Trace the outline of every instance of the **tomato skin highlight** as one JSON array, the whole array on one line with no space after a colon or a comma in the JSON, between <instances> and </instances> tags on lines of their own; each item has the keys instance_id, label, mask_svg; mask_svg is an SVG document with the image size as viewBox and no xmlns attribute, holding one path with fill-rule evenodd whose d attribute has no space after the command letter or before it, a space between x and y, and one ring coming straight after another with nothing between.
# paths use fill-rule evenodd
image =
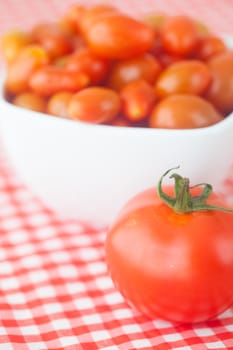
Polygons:
<instances>
[{"instance_id":1,"label":"tomato skin highlight","mask_svg":"<svg viewBox=\"0 0 233 350\"><path fill-rule=\"evenodd\" d=\"M161 31L161 38L163 46L168 53L182 57L189 55L194 52L198 44L199 36L198 30L196 24L192 19L187 16L181 16L172 16L167 18L162 26Z\"/></svg>"},{"instance_id":2,"label":"tomato skin highlight","mask_svg":"<svg viewBox=\"0 0 233 350\"><path fill-rule=\"evenodd\" d=\"M30 92L24 92L26 93L18 94L12 101L12 103L17 106L28 109L43 113L47 112L46 111L46 103L45 99L40 96L37 95L37 94Z\"/></svg>"},{"instance_id":3,"label":"tomato skin highlight","mask_svg":"<svg viewBox=\"0 0 233 350\"><path fill-rule=\"evenodd\" d=\"M31 89L39 95L46 96L50 96L61 91L66 92L76 92L87 86L89 83L89 79L87 75L83 73L79 72L74 72L58 67L50 65L38 69L30 78L29 81L29 85Z\"/></svg>"},{"instance_id":4,"label":"tomato skin highlight","mask_svg":"<svg viewBox=\"0 0 233 350\"><path fill-rule=\"evenodd\" d=\"M212 104L202 98L198 96L190 95L186 94L178 94L169 96L160 101L153 109L150 116L149 121L149 126L153 128L183 129L200 128L209 126L219 122L223 120L223 116L216 110Z\"/></svg>"},{"instance_id":5,"label":"tomato skin highlight","mask_svg":"<svg viewBox=\"0 0 233 350\"><path fill-rule=\"evenodd\" d=\"M135 19L120 13L113 11L109 15L97 17L90 27L83 33L88 46L93 53L103 58L116 59L121 59L133 57L144 53L152 47L155 36L155 30L149 26Z\"/></svg>"},{"instance_id":6,"label":"tomato skin highlight","mask_svg":"<svg viewBox=\"0 0 233 350\"><path fill-rule=\"evenodd\" d=\"M122 106L123 112L126 118L131 121L139 121L144 119L148 116L152 109L156 98L154 91L152 86L143 79L139 79L128 84L124 86L120 93L121 98L123 107Z\"/></svg>"},{"instance_id":7,"label":"tomato skin highlight","mask_svg":"<svg viewBox=\"0 0 233 350\"><path fill-rule=\"evenodd\" d=\"M145 54L132 58L118 61L114 63L107 80L107 85L116 90L120 90L122 88L127 84L131 82L140 79L145 79L148 83L153 84L161 72L161 66L157 59L150 54Z\"/></svg>"},{"instance_id":8,"label":"tomato skin highlight","mask_svg":"<svg viewBox=\"0 0 233 350\"><path fill-rule=\"evenodd\" d=\"M174 322L189 323L205 321L221 313L233 303L233 281L232 277L233 271L233 215L219 211L205 212L197 212L186 214L177 214L159 199L154 188L141 193L132 198L123 208L115 222L108 230L105 247L107 265L111 276L117 288L130 304L153 319L160 318ZM213 194L210 198L210 203L220 205L224 203L223 199ZM167 186L166 193L172 193L171 188Z\"/></svg>"},{"instance_id":9,"label":"tomato skin highlight","mask_svg":"<svg viewBox=\"0 0 233 350\"><path fill-rule=\"evenodd\" d=\"M169 95L174 94L189 94L200 95L204 93L207 89L211 82L212 76L209 67L204 63L200 61L196 60L182 60L171 65L163 71L157 80L155 86L155 90L159 97L163 98Z\"/></svg>"},{"instance_id":10,"label":"tomato skin highlight","mask_svg":"<svg viewBox=\"0 0 233 350\"><path fill-rule=\"evenodd\" d=\"M233 50L228 52L224 52L220 54L215 56L209 60L208 64L210 69L213 76L213 81L205 96L209 101L213 103L222 113L226 114L232 112L233 108Z\"/></svg>"},{"instance_id":11,"label":"tomato skin highlight","mask_svg":"<svg viewBox=\"0 0 233 350\"><path fill-rule=\"evenodd\" d=\"M81 121L85 122L94 123L99 123L108 122L112 120L117 116L120 111L121 107L121 101L119 95L114 91L110 89L102 87L89 87L73 95L69 104L68 110L68 114L70 118Z\"/></svg>"},{"instance_id":12,"label":"tomato skin highlight","mask_svg":"<svg viewBox=\"0 0 233 350\"><path fill-rule=\"evenodd\" d=\"M102 59L92 54L88 48L82 48L68 57L65 66L68 70L85 73L89 78L92 84L96 84L102 82L106 76L110 68L110 63L107 59Z\"/></svg>"},{"instance_id":13,"label":"tomato skin highlight","mask_svg":"<svg viewBox=\"0 0 233 350\"><path fill-rule=\"evenodd\" d=\"M195 55L196 57L197 58L204 61L208 60L217 55L228 50L223 40L217 36L209 35L210 36L205 36L199 40L198 48Z\"/></svg>"},{"instance_id":14,"label":"tomato skin highlight","mask_svg":"<svg viewBox=\"0 0 233 350\"><path fill-rule=\"evenodd\" d=\"M31 33L32 40L42 46L47 52L52 59L56 58L69 53L72 51L72 47L70 39L66 32L56 23L44 22L45 23L40 23L34 26Z\"/></svg>"},{"instance_id":15,"label":"tomato skin highlight","mask_svg":"<svg viewBox=\"0 0 233 350\"><path fill-rule=\"evenodd\" d=\"M68 118L68 109L69 103L73 95L73 93L69 92L60 92L56 93L50 97L47 103L47 113L58 117Z\"/></svg>"}]
</instances>

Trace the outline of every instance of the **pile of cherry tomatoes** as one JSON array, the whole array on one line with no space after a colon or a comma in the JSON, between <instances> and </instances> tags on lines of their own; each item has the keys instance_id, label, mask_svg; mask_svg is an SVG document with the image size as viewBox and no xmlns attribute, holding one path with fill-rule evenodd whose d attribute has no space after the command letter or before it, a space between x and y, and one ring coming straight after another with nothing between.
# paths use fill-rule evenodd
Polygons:
<instances>
[{"instance_id":1,"label":"pile of cherry tomatoes","mask_svg":"<svg viewBox=\"0 0 233 350\"><path fill-rule=\"evenodd\" d=\"M29 31L13 31L5 34L2 39L2 53L7 64L7 74L5 82L5 94L8 101L18 106L48 114L91 123L119 126L131 126L157 128L199 128L218 123L233 110L233 52L225 44L221 38L209 32L205 26L192 18L182 15L173 16L152 14L139 19L130 16L119 9L108 5L98 5L90 7L75 5L68 9L62 17L53 22L39 23Z\"/></svg>"}]
</instances>

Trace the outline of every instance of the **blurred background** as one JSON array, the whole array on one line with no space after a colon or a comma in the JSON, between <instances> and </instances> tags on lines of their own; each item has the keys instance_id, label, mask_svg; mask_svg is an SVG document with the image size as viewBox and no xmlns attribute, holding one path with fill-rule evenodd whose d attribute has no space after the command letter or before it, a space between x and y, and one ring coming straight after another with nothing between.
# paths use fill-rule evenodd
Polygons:
<instances>
[{"instance_id":1,"label":"blurred background","mask_svg":"<svg viewBox=\"0 0 233 350\"><path fill-rule=\"evenodd\" d=\"M55 18L63 13L70 5L80 3L89 4L106 3L124 8L126 12L137 14L147 13L153 10L170 14L177 13L188 14L206 23L213 31L218 32L233 33L233 0L119 0L115 2L112 0L84 0L86 1L62 0L0 0L0 34L12 28L22 28L26 29L35 23L42 20L47 20Z\"/></svg>"}]
</instances>

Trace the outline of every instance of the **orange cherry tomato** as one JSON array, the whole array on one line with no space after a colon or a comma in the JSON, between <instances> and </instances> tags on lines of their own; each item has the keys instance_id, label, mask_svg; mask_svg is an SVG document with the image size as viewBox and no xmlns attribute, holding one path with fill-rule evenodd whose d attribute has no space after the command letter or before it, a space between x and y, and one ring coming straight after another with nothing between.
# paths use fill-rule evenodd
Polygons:
<instances>
[{"instance_id":1,"label":"orange cherry tomato","mask_svg":"<svg viewBox=\"0 0 233 350\"><path fill-rule=\"evenodd\" d=\"M43 113L47 112L46 111L46 103L45 99L40 96L37 95L37 94L30 92L26 92L21 94L20 94L13 98L12 103L17 106L28 109Z\"/></svg>"},{"instance_id":2,"label":"orange cherry tomato","mask_svg":"<svg viewBox=\"0 0 233 350\"><path fill-rule=\"evenodd\" d=\"M198 48L195 53L194 56L199 59L205 61L220 53L224 52L228 50L223 40L220 38L216 36L207 36L201 37L198 46Z\"/></svg>"},{"instance_id":3,"label":"orange cherry tomato","mask_svg":"<svg viewBox=\"0 0 233 350\"><path fill-rule=\"evenodd\" d=\"M54 66L45 66L38 70L30 77L29 81L29 85L32 90L36 93L42 96L50 96L58 92L64 91L65 92L76 92L87 86L89 83L89 79L86 74L78 72L78 73Z\"/></svg>"},{"instance_id":4,"label":"orange cherry tomato","mask_svg":"<svg viewBox=\"0 0 233 350\"><path fill-rule=\"evenodd\" d=\"M183 129L199 128L206 127L221 121L223 118L217 110L208 102L202 98L198 96L192 95L184 95L173 95L165 98L156 105L152 111L149 121L149 126L152 128Z\"/></svg>"},{"instance_id":5,"label":"orange cherry tomato","mask_svg":"<svg viewBox=\"0 0 233 350\"><path fill-rule=\"evenodd\" d=\"M87 48L83 48L74 53L68 57L65 66L68 70L85 73L90 79L90 82L94 84L101 83L106 76L108 72L110 67L110 61L105 59L101 58L100 58L95 55Z\"/></svg>"},{"instance_id":6,"label":"orange cherry tomato","mask_svg":"<svg viewBox=\"0 0 233 350\"><path fill-rule=\"evenodd\" d=\"M112 11L111 13L104 15L95 17L95 19L90 26L83 31L83 34L88 46L92 52L101 57L112 59L122 59L136 56L144 53L152 47L155 37L155 31L152 27L124 14L122 14L117 11Z\"/></svg>"},{"instance_id":7,"label":"orange cherry tomato","mask_svg":"<svg viewBox=\"0 0 233 350\"><path fill-rule=\"evenodd\" d=\"M114 64L108 76L107 85L116 90L120 90L123 86L135 80L143 79L152 84L153 84L161 71L161 67L157 59L150 54L144 54L133 58L119 61Z\"/></svg>"},{"instance_id":8,"label":"orange cherry tomato","mask_svg":"<svg viewBox=\"0 0 233 350\"><path fill-rule=\"evenodd\" d=\"M47 113L56 116L66 118L68 118L68 108L71 98L73 95L73 93L67 92L58 92L50 97L47 104Z\"/></svg>"},{"instance_id":9,"label":"orange cherry tomato","mask_svg":"<svg viewBox=\"0 0 233 350\"><path fill-rule=\"evenodd\" d=\"M128 84L123 87L120 93L122 100L122 107L125 117L131 121L139 121L144 119L148 116L151 111L154 104L156 98L154 90L152 86L147 82L141 79L142 80L137 80L132 82Z\"/></svg>"},{"instance_id":10,"label":"orange cherry tomato","mask_svg":"<svg viewBox=\"0 0 233 350\"><path fill-rule=\"evenodd\" d=\"M53 23L47 22L49 23L42 23L38 24L33 28L31 32L32 40L37 43L44 47L52 59L68 54L72 51L72 47L71 40L66 31L57 23Z\"/></svg>"},{"instance_id":11,"label":"orange cherry tomato","mask_svg":"<svg viewBox=\"0 0 233 350\"><path fill-rule=\"evenodd\" d=\"M208 90L206 96L206 98L214 104L219 110L225 114L229 113L233 111L233 50L228 52L224 52L220 54L213 57L208 63L208 64L213 76L213 81Z\"/></svg>"},{"instance_id":12,"label":"orange cherry tomato","mask_svg":"<svg viewBox=\"0 0 233 350\"><path fill-rule=\"evenodd\" d=\"M94 123L102 123L109 122L117 116L120 111L121 107L121 101L119 96L117 93L110 89L102 87L89 87L75 94L72 98L70 102L68 111L71 118L85 122Z\"/></svg>"},{"instance_id":13,"label":"orange cherry tomato","mask_svg":"<svg viewBox=\"0 0 233 350\"><path fill-rule=\"evenodd\" d=\"M4 58L8 64L11 64L18 56L21 50L31 43L31 39L29 34L25 32L17 31L12 31L3 35L1 42L1 51Z\"/></svg>"},{"instance_id":14,"label":"orange cherry tomato","mask_svg":"<svg viewBox=\"0 0 233 350\"><path fill-rule=\"evenodd\" d=\"M200 61L196 60L183 60L172 64L161 73L156 82L155 87L156 94L160 97L165 97L172 94L181 94L185 93L190 94L195 94L199 95L203 93L207 88L210 85L212 76L209 67L204 63Z\"/></svg>"},{"instance_id":15,"label":"orange cherry tomato","mask_svg":"<svg viewBox=\"0 0 233 350\"><path fill-rule=\"evenodd\" d=\"M163 44L164 48L168 53L184 57L192 53L196 48L198 44L199 36L198 30L196 24L192 19L187 16L173 16L171 17L167 17L162 26L160 30L161 39Z\"/></svg>"},{"instance_id":16,"label":"orange cherry tomato","mask_svg":"<svg viewBox=\"0 0 233 350\"><path fill-rule=\"evenodd\" d=\"M83 15L86 10L85 6L79 5L71 5L65 13L62 19L62 23L63 22L65 27L67 26L70 30L70 31L75 33L78 31L79 31L80 26L79 24L83 17Z\"/></svg>"},{"instance_id":17,"label":"orange cherry tomato","mask_svg":"<svg viewBox=\"0 0 233 350\"><path fill-rule=\"evenodd\" d=\"M99 18L119 11L117 8L111 5L105 4L98 4L100 5L95 5L91 7L85 9L79 19L79 25L80 29L83 33L91 27L95 22L95 21L101 19Z\"/></svg>"},{"instance_id":18,"label":"orange cherry tomato","mask_svg":"<svg viewBox=\"0 0 233 350\"><path fill-rule=\"evenodd\" d=\"M41 46L37 45L30 45L22 49L18 57L9 67L7 72L7 76L5 86L7 91L13 94L17 94L25 92L29 90L29 79L32 74L39 68L43 66L48 64L49 58L47 53Z\"/></svg>"}]
</instances>

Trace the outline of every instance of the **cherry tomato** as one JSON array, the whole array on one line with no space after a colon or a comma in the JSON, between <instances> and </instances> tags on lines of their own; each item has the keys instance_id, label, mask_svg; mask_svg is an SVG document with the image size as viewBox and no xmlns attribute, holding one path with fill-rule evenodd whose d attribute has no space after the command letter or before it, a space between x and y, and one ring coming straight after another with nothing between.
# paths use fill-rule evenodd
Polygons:
<instances>
[{"instance_id":1,"label":"cherry tomato","mask_svg":"<svg viewBox=\"0 0 233 350\"><path fill-rule=\"evenodd\" d=\"M227 51L227 47L222 39L216 36L210 35L202 37L199 41L198 48L195 53L195 57L201 60L205 61L220 53Z\"/></svg>"},{"instance_id":2,"label":"cherry tomato","mask_svg":"<svg viewBox=\"0 0 233 350\"><path fill-rule=\"evenodd\" d=\"M139 121L145 119L150 113L154 104L156 98L155 93L153 88L150 84L145 81L141 79L142 80L137 80L130 83L124 86L120 93L122 100L122 106L123 112L126 118L132 121Z\"/></svg>"},{"instance_id":3,"label":"cherry tomato","mask_svg":"<svg viewBox=\"0 0 233 350\"><path fill-rule=\"evenodd\" d=\"M72 93L68 92L58 92L50 97L47 104L47 113L48 113L55 116L61 117L68 118L68 108L71 98L73 95Z\"/></svg>"},{"instance_id":4,"label":"cherry tomato","mask_svg":"<svg viewBox=\"0 0 233 350\"><path fill-rule=\"evenodd\" d=\"M31 39L29 34L24 32L16 31L12 31L8 33L7 33L2 37L1 44L1 51L4 58L8 64L11 64L18 56L21 50L31 43Z\"/></svg>"},{"instance_id":5,"label":"cherry tomato","mask_svg":"<svg viewBox=\"0 0 233 350\"><path fill-rule=\"evenodd\" d=\"M155 86L156 93L161 97L165 97L172 94L186 93L189 94L195 94L199 95L203 93L207 88L210 85L212 76L209 67L204 63L200 61L196 60L183 60L172 64L167 68L163 71L157 80Z\"/></svg>"},{"instance_id":6,"label":"cherry tomato","mask_svg":"<svg viewBox=\"0 0 233 350\"><path fill-rule=\"evenodd\" d=\"M7 73L6 84L5 82L6 90L10 93L17 94L29 91L29 79L32 74L39 68L43 66L48 64L49 58L46 52L43 48L38 45L30 45L22 49L17 58L9 67Z\"/></svg>"},{"instance_id":7,"label":"cherry tomato","mask_svg":"<svg viewBox=\"0 0 233 350\"><path fill-rule=\"evenodd\" d=\"M86 10L85 6L79 5L71 5L65 13L63 18L62 19L64 23L67 23L67 25L71 32L76 32L80 30L80 26L79 24L83 17L84 13Z\"/></svg>"},{"instance_id":8,"label":"cherry tomato","mask_svg":"<svg viewBox=\"0 0 233 350\"><path fill-rule=\"evenodd\" d=\"M173 95L163 99L163 100L156 105L152 111L149 122L149 126L153 128L185 129L206 127L221 121L223 118L217 110L208 102L202 98L198 96L192 95L181 95Z\"/></svg>"},{"instance_id":9,"label":"cherry tomato","mask_svg":"<svg viewBox=\"0 0 233 350\"><path fill-rule=\"evenodd\" d=\"M29 81L29 85L32 90L36 93L43 96L50 96L58 92L64 91L65 92L75 92L80 90L85 87L89 84L89 79L86 74L78 72L74 72L61 68L54 66L50 66L49 65L39 69L30 77Z\"/></svg>"},{"instance_id":10,"label":"cherry tomato","mask_svg":"<svg viewBox=\"0 0 233 350\"><path fill-rule=\"evenodd\" d=\"M190 323L205 321L216 316L228 308L233 302L233 214L216 210L207 210L179 213L162 201L155 188L150 188L134 196L122 209L118 217L108 230L105 245L106 259L109 272L116 287L130 304L143 313L154 319L159 318L165 319L173 322ZM214 193L210 194L207 205L227 207L226 200ZM171 186L167 186L162 189L176 207L180 203ZM199 188L189 189L189 194L196 196L200 199L201 195ZM182 192L187 181L182 183ZM192 197L192 204L196 205Z\"/></svg>"},{"instance_id":11,"label":"cherry tomato","mask_svg":"<svg viewBox=\"0 0 233 350\"><path fill-rule=\"evenodd\" d=\"M71 41L65 30L61 30L63 28L56 23L52 23L48 22L49 23L42 23L38 24L33 28L31 32L32 40L37 43L44 47L52 59L56 58L69 53L72 51Z\"/></svg>"},{"instance_id":12,"label":"cherry tomato","mask_svg":"<svg viewBox=\"0 0 233 350\"><path fill-rule=\"evenodd\" d=\"M233 111L233 81L232 76L233 78L233 50L228 52L224 52L210 59L209 63L209 67L212 73L213 77L213 81L209 88L207 92L206 98L214 104L219 110L225 114L227 114Z\"/></svg>"},{"instance_id":13,"label":"cherry tomato","mask_svg":"<svg viewBox=\"0 0 233 350\"><path fill-rule=\"evenodd\" d=\"M45 99L40 96L37 95L37 94L30 92L26 92L16 96L12 101L13 104L20 107L32 110L43 113L47 112L46 111L46 103Z\"/></svg>"},{"instance_id":14,"label":"cherry tomato","mask_svg":"<svg viewBox=\"0 0 233 350\"><path fill-rule=\"evenodd\" d=\"M100 58L95 55L87 48L83 48L72 54L67 60L65 66L68 70L72 70L78 72L82 72L86 74L90 79L90 83L96 84L102 82L107 75L108 72L110 67L110 63L107 59Z\"/></svg>"},{"instance_id":15,"label":"cherry tomato","mask_svg":"<svg viewBox=\"0 0 233 350\"><path fill-rule=\"evenodd\" d=\"M123 86L130 82L135 81L133 80L143 79L152 84L153 84L161 71L161 66L156 58L149 54L146 54L133 58L119 61L114 64L108 76L107 85L116 90L120 90Z\"/></svg>"},{"instance_id":16,"label":"cherry tomato","mask_svg":"<svg viewBox=\"0 0 233 350\"><path fill-rule=\"evenodd\" d=\"M85 9L79 19L79 27L83 34L84 33L94 24L96 20L99 21L103 16L110 15L116 12L120 13L118 9L111 5L105 4L98 4L100 5L95 5L91 7Z\"/></svg>"},{"instance_id":17,"label":"cherry tomato","mask_svg":"<svg viewBox=\"0 0 233 350\"><path fill-rule=\"evenodd\" d=\"M118 94L112 90L104 87L89 87L75 94L72 98L69 105L68 111L71 118L82 121L92 123L101 123L108 122L112 120L117 116L120 111L121 107L121 103L120 98Z\"/></svg>"},{"instance_id":18,"label":"cherry tomato","mask_svg":"<svg viewBox=\"0 0 233 350\"><path fill-rule=\"evenodd\" d=\"M83 34L88 46L92 52L101 57L112 59L122 59L136 56L144 53L152 47L155 37L155 30L151 27L133 18L115 11L110 12L112 13L101 16L97 16L90 26L83 32Z\"/></svg>"},{"instance_id":19,"label":"cherry tomato","mask_svg":"<svg viewBox=\"0 0 233 350\"><path fill-rule=\"evenodd\" d=\"M199 39L199 35L197 27L194 21L190 18L186 16L170 16L172 17L167 17L162 27L161 26L160 32L162 43L166 51L169 53L183 57L184 57L190 54L196 49Z\"/></svg>"}]
</instances>

